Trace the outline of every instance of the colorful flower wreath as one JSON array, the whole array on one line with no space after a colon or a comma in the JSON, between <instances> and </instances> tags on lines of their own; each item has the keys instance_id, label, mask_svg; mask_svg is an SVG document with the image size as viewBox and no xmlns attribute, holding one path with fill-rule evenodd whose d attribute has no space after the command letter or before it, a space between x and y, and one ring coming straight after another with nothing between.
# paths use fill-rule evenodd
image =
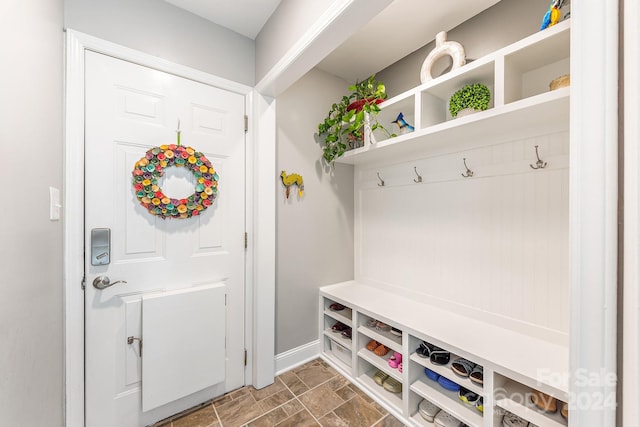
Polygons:
<instances>
[{"instance_id":1,"label":"colorful flower wreath","mask_svg":"<svg viewBox=\"0 0 640 427\"><path fill-rule=\"evenodd\" d=\"M188 218L198 215L212 204L217 194L218 175L207 158L201 152L197 152L193 148L172 144L152 148L146 152L145 156L136 162L133 172L133 186L139 201L151 214L159 216L163 219L170 218ZM186 198L182 199L176 199L167 197L158 185L158 179L164 175L164 169L173 166L184 166L195 175L197 182L194 193Z\"/></svg>"}]
</instances>

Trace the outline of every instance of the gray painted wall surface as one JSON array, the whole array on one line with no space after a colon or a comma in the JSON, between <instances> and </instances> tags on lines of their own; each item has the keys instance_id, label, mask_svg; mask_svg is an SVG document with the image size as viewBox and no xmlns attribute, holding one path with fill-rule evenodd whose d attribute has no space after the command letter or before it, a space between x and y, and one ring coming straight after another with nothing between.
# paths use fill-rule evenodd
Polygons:
<instances>
[{"instance_id":1,"label":"gray painted wall surface","mask_svg":"<svg viewBox=\"0 0 640 427\"><path fill-rule=\"evenodd\" d=\"M321 148L314 138L318 123L323 120L332 103L341 98L349 84L338 78L319 70L312 70L277 99L276 111L277 129L277 172L285 170L289 173L300 173L304 179L305 193L303 199L298 199L297 189L293 187L289 199L285 198L284 188L279 182L277 196L276 336L276 355L316 340L318 336L318 288L328 284L353 279L354 252L353 241L354 209L353 166L337 164L333 173L325 172L319 160L322 154Z\"/></svg>"},{"instance_id":2,"label":"gray painted wall surface","mask_svg":"<svg viewBox=\"0 0 640 427\"><path fill-rule=\"evenodd\" d=\"M254 85L255 53L253 40L176 7L161 0L65 0L64 26L88 34L221 77L250 86Z\"/></svg>"},{"instance_id":3,"label":"gray painted wall surface","mask_svg":"<svg viewBox=\"0 0 640 427\"><path fill-rule=\"evenodd\" d=\"M3 59L0 112L0 141L4 160L0 175L2 179L4 207L0 230L0 424L8 426L63 426L63 345L62 222L49 221L49 185L62 189L63 34L63 0L23 0L2 3L0 13L5 18L0 29L0 55Z\"/></svg>"},{"instance_id":4,"label":"gray painted wall surface","mask_svg":"<svg viewBox=\"0 0 640 427\"><path fill-rule=\"evenodd\" d=\"M538 31L544 14L549 6L549 0L504 0L447 32L447 39L461 43L464 47L468 62L483 56L519 40ZM436 46L433 41L392 65L377 73L377 78L385 84L389 98L421 84L420 79L420 70L425 59L429 53ZM434 75L448 66L446 57L434 67Z\"/></svg>"}]
</instances>

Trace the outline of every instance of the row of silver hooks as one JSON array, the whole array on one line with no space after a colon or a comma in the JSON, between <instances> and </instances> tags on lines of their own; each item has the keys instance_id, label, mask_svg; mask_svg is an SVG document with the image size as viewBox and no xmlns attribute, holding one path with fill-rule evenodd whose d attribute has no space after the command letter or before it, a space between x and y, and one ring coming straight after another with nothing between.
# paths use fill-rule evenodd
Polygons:
<instances>
[{"instance_id":1,"label":"row of silver hooks","mask_svg":"<svg viewBox=\"0 0 640 427\"><path fill-rule=\"evenodd\" d=\"M535 144L535 151L537 160L535 164L530 164L530 167L535 170L542 169L546 167L548 163L542 160L539 155L539 146ZM468 178L473 177L474 173L468 166L465 158L463 158L463 163L466 170L465 172L461 173L461 177ZM414 172L417 177L412 180L416 183L422 183L423 179L421 175L417 172L417 167L414 166ZM377 172L377 176L379 181L377 185L380 187L384 187L385 183L381 176L379 172Z\"/></svg>"}]
</instances>

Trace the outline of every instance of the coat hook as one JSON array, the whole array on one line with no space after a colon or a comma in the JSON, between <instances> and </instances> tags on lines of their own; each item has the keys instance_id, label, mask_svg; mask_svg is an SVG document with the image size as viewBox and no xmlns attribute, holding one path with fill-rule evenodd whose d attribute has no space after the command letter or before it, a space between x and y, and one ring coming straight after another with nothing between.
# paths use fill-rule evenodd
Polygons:
<instances>
[{"instance_id":1,"label":"coat hook","mask_svg":"<svg viewBox=\"0 0 640 427\"><path fill-rule=\"evenodd\" d=\"M416 167L414 167L414 171L417 176L417 178L414 178L414 182L417 183L421 183L423 180L422 176L419 175Z\"/></svg>"},{"instance_id":2,"label":"coat hook","mask_svg":"<svg viewBox=\"0 0 640 427\"><path fill-rule=\"evenodd\" d=\"M380 182L377 184L380 188L381 187L385 186L385 183L383 179L381 178L379 173L377 173L377 176Z\"/></svg>"},{"instance_id":3,"label":"coat hook","mask_svg":"<svg viewBox=\"0 0 640 427\"><path fill-rule=\"evenodd\" d=\"M467 174L463 173L461 175L466 178L468 177L472 177L474 174L474 172L469 169L466 163L466 158L463 158L464 165L466 169L466 173Z\"/></svg>"},{"instance_id":4,"label":"coat hook","mask_svg":"<svg viewBox=\"0 0 640 427\"><path fill-rule=\"evenodd\" d=\"M547 166L547 162L544 162L540 159L538 151L538 145L535 145L535 149L537 160L536 165L530 164L530 167L535 170L539 169L544 168Z\"/></svg>"}]
</instances>

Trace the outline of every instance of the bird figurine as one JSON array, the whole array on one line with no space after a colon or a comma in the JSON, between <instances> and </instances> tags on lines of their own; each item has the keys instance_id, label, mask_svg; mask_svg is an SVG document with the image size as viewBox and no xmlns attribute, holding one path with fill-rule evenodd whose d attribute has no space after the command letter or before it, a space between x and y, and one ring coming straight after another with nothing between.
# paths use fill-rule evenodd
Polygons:
<instances>
[{"instance_id":1,"label":"bird figurine","mask_svg":"<svg viewBox=\"0 0 640 427\"><path fill-rule=\"evenodd\" d=\"M391 122L397 124L400 130L403 130L407 132L412 132L416 129L411 125L405 121L404 117L402 112L400 112L397 117L395 121Z\"/></svg>"},{"instance_id":2,"label":"bird figurine","mask_svg":"<svg viewBox=\"0 0 640 427\"><path fill-rule=\"evenodd\" d=\"M303 179L301 175L294 173L287 175L285 170L283 170L280 175L284 186L286 187L285 194L288 200L290 193L290 188L293 184L298 186L298 193L299 197L302 197L304 193L304 188Z\"/></svg>"},{"instance_id":3,"label":"bird figurine","mask_svg":"<svg viewBox=\"0 0 640 427\"><path fill-rule=\"evenodd\" d=\"M549 7L549 8L543 18L540 30L543 30L554 25L558 23L560 16L560 10L565 0L553 0Z\"/></svg>"}]
</instances>

